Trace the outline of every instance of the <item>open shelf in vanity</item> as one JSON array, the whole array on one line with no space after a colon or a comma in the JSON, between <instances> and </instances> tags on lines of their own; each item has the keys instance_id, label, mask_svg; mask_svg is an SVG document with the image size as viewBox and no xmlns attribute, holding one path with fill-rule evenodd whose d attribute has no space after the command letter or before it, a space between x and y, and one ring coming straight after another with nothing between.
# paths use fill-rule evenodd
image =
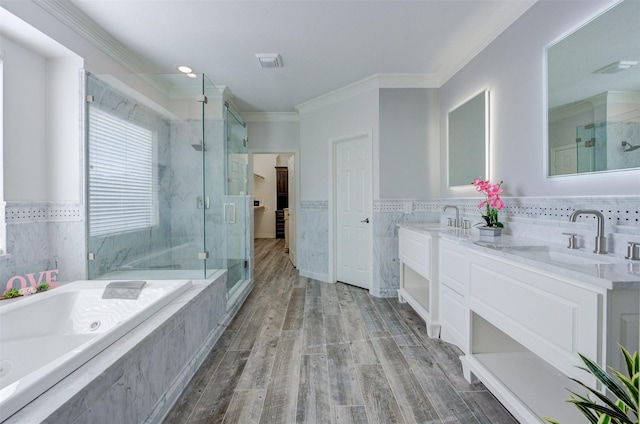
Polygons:
<instances>
[{"instance_id":1,"label":"open shelf in vanity","mask_svg":"<svg viewBox=\"0 0 640 424\"><path fill-rule=\"evenodd\" d=\"M461 358L466 378L471 381L470 371L523 423L543 423L542 417L552 418L562 423L573 423L582 422L582 416L572 404L564 401L569 395L567 388L581 393L583 389L546 361L491 324L475 313L471 313L471 352Z\"/></svg>"}]
</instances>

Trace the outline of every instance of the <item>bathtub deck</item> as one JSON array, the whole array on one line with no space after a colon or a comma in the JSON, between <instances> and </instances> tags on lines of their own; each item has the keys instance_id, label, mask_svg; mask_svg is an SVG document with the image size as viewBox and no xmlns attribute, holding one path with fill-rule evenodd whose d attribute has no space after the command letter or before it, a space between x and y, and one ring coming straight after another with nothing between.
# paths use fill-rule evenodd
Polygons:
<instances>
[{"instance_id":1,"label":"bathtub deck","mask_svg":"<svg viewBox=\"0 0 640 424\"><path fill-rule=\"evenodd\" d=\"M422 319L406 304L401 304L395 299L380 299L369 296L365 290L342 284L331 285L300 277L283 252L283 240L256 240L255 288L165 420L164 424L227 423L388 423L393 422L468 423L517 423L481 383L469 384L464 380L458 358L460 350L437 339L428 339Z\"/></svg>"}]
</instances>

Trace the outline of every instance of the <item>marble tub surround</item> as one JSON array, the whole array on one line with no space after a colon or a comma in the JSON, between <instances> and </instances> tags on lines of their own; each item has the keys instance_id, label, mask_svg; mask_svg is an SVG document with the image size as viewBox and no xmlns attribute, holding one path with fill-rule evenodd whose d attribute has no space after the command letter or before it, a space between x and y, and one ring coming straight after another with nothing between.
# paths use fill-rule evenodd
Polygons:
<instances>
[{"instance_id":1,"label":"marble tub surround","mask_svg":"<svg viewBox=\"0 0 640 424\"><path fill-rule=\"evenodd\" d=\"M195 282L193 287L56 385L7 420L5 424L33 422L52 423L126 423L159 422L183 390L230 320L226 306L226 271L221 271L211 280ZM238 308L230 308L234 313Z\"/></svg>"}]
</instances>

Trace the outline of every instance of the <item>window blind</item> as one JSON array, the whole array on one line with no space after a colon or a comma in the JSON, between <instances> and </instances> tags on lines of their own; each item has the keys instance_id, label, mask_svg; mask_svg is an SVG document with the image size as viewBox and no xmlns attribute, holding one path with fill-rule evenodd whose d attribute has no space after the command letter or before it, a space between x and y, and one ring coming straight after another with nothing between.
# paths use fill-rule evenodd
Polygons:
<instances>
[{"instance_id":1,"label":"window blind","mask_svg":"<svg viewBox=\"0 0 640 424\"><path fill-rule=\"evenodd\" d=\"M149 228L157 224L156 194L154 172L154 132L114 116L90 104L89 114L89 236L97 236L121 233Z\"/></svg>"}]
</instances>

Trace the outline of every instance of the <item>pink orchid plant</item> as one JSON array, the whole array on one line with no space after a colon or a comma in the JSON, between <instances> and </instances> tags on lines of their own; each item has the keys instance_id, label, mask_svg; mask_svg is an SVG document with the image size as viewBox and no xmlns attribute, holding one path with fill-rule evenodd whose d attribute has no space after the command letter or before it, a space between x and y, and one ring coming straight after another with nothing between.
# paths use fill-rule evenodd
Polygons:
<instances>
[{"instance_id":1,"label":"pink orchid plant","mask_svg":"<svg viewBox=\"0 0 640 424\"><path fill-rule=\"evenodd\" d=\"M485 199L478 204L478 208L482 210L482 209L486 208L485 212L481 215L485 221L487 227L494 227L503 228L503 224L498 221L498 212L502 210L506 205L500 196L506 191L500 187L503 182L503 180L496 184L491 184L489 180L484 181L479 178L475 178L472 184L477 191L485 195Z\"/></svg>"}]
</instances>

